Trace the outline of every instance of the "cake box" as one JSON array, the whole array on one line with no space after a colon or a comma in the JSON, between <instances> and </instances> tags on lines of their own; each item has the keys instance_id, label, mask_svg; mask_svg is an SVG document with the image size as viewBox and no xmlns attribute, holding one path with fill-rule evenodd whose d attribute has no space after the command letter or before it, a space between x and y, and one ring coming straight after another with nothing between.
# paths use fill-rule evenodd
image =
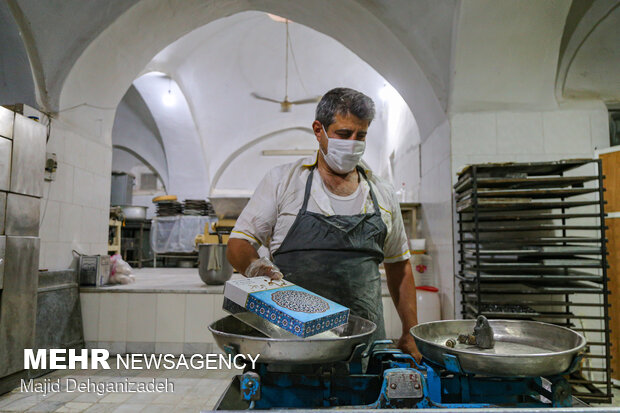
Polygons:
<instances>
[{"instance_id":1,"label":"cake box","mask_svg":"<svg viewBox=\"0 0 620 413\"><path fill-rule=\"evenodd\" d=\"M349 309L339 304L285 280L272 280L267 277L255 277L229 280L225 283L224 297L264 319L299 337L308 337L335 328L348 322Z\"/></svg>"}]
</instances>

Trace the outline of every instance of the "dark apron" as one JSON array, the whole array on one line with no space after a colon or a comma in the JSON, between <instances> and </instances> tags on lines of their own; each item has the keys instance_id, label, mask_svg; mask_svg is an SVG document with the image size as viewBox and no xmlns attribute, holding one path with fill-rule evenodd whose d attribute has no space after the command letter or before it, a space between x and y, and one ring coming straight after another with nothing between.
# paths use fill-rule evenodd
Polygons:
<instances>
[{"instance_id":1,"label":"dark apron","mask_svg":"<svg viewBox=\"0 0 620 413\"><path fill-rule=\"evenodd\" d=\"M378 327L370 339L375 340L385 338L380 275L378 265L384 260L383 247L387 232L387 228L381 217L379 205L370 184L370 193L374 207L374 213L328 216L307 211L307 207L311 192L314 167L310 171L306 185L303 204L294 222L278 250L273 254L274 262L280 269L287 280L349 308L353 314L374 322ZM364 171L358 166L359 175L367 180Z\"/></svg>"}]
</instances>

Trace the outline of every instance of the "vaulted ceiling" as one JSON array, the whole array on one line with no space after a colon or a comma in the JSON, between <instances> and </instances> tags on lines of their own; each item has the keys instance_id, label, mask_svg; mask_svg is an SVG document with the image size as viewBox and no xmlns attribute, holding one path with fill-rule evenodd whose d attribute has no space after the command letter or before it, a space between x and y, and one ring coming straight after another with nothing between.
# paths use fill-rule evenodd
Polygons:
<instances>
[{"instance_id":1,"label":"vaulted ceiling","mask_svg":"<svg viewBox=\"0 0 620 413\"><path fill-rule=\"evenodd\" d=\"M423 141L446 119L448 112L513 109L552 109L569 99L600 99L610 104L620 103L620 32L620 3L616 0L472 0L468 1L448 0L317 0L301 2L274 0L66 0L62 1L8 0L0 3L0 69L0 103L25 102L56 113L109 141L115 126L132 118L125 110L136 112L135 95L139 95L152 119L143 129L153 131L154 151L147 157L163 171L175 169L165 136L185 127L198 147L192 174L208 182L222 175L222 168L230 167L229 154L280 129L302 140L306 120L312 118L311 105L295 107L291 113L279 114L276 105L250 98L249 91L278 99L283 98L283 25L268 20L264 11L292 19L291 33L298 67L290 66L290 100L320 94L333 85L347 84L362 90L376 98L384 82L392 84L413 114L419 133L411 138ZM172 79L180 92L187 122L170 126L156 94L165 88L166 79ZM379 162L395 146L372 150ZM210 158L202 169L197 165ZM345 63L336 56L347 56ZM150 72L164 73L159 78Z\"/></svg>"}]
</instances>

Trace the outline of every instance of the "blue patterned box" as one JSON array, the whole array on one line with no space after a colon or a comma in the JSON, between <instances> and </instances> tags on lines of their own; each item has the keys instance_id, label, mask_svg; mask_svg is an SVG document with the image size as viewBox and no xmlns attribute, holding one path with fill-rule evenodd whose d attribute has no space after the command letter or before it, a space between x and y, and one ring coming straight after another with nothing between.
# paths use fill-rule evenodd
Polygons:
<instances>
[{"instance_id":1,"label":"blue patterned box","mask_svg":"<svg viewBox=\"0 0 620 413\"><path fill-rule=\"evenodd\" d=\"M285 280L273 281L266 277L256 277L230 280L226 282L224 296L235 303L297 336L308 337L334 328L348 322L349 309L339 304L318 295Z\"/></svg>"}]
</instances>

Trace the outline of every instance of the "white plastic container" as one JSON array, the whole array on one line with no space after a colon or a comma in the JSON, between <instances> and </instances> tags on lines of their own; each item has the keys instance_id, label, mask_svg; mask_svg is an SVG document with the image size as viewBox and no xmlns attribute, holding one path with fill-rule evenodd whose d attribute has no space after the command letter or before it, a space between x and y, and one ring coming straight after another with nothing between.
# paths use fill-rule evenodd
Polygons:
<instances>
[{"instance_id":1,"label":"white plastic container","mask_svg":"<svg viewBox=\"0 0 620 413\"><path fill-rule=\"evenodd\" d=\"M433 270L432 265L432 256L425 254L414 254L411 258L411 263L415 282L416 286L435 286L435 279Z\"/></svg>"},{"instance_id":2,"label":"white plastic container","mask_svg":"<svg viewBox=\"0 0 620 413\"><path fill-rule=\"evenodd\" d=\"M426 240L424 239L416 239L412 238L410 239L409 240L409 247L411 252L422 252L426 250Z\"/></svg>"},{"instance_id":3,"label":"white plastic container","mask_svg":"<svg viewBox=\"0 0 620 413\"><path fill-rule=\"evenodd\" d=\"M441 320L441 314L439 294L437 288L429 286L420 286L416 287L418 323L422 323Z\"/></svg>"}]
</instances>

